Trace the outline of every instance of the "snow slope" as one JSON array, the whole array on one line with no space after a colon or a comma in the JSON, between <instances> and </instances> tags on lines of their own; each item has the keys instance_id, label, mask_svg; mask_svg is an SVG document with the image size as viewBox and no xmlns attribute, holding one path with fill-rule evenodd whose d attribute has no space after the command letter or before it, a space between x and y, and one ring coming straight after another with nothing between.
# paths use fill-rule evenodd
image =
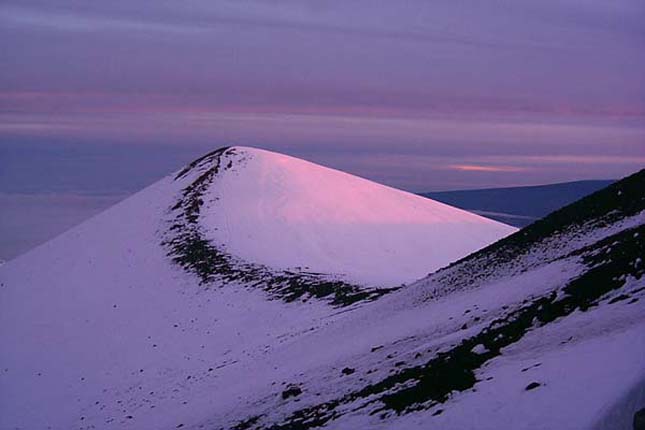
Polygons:
<instances>
[{"instance_id":1,"label":"snow slope","mask_svg":"<svg viewBox=\"0 0 645 430\"><path fill-rule=\"evenodd\" d=\"M236 408L254 384L267 385L279 374L291 375L290 367L256 359L342 317L347 312L394 291L380 282L396 285L412 278L408 273L397 274L380 265L411 267L423 274L440 264L461 257L511 232L512 228L455 209L292 158L246 148L226 148L211 153L70 231L0 267L0 429L70 429L111 428L162 429L211 420L216 411ZM428 246L428 256L411 254L396 234L411 236L408 227L421 237L440 239L445 256ZM468 244L450 244L457 225L466 230L459 238ZM371 266L379 275L370 276L367 252L379 260ZM356 271L336 254L345 255L361 267ZM260 253L254 254L248 234L254 235ZM299 240L315 241L315 246L300 245ZM280 234L267 234L266 229L276 229ZM339 215L353 217L346 224ZM416 220L411 228L401 222ZM327 182L340 189L336 195ZM307 182L308 171L316 181ZM367 236L379 233L379 240Z\"/></svg>"},{"instance_id":2,"label":"snow slope","mask_svg":"<svg viewBox=\"0 0 645 430\"><path fill-rule=\"evenodd\" d=\"M212 221L226 194L211 194L239 162L226 157L228 148L211 154L55 240L0 268L0 341L4 347L0 351L0 429L284 429L583 429L629 429L634 412L645 405L645 311L645 264L645 170L619 182L406 287L394 290L336 280L332 275L291 271L239 258L214 240L223 225Z\"/></svg>"}]
</instances>

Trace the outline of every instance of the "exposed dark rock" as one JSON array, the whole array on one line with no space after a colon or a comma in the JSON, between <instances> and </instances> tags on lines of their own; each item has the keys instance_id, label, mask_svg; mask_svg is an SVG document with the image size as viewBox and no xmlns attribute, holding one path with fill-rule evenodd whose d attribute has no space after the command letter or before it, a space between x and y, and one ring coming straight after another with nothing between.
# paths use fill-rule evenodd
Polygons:
<instances>
[{"instance_id":1,"label":"exposed dark rock","mask_svg":"<svg viewBox=\"0 0 645 430\"><path fill-rule=\"evenodd\" d=\"M541 386L541 384L537 382L530 382L525 388L526 391L528 391L532 390Z\"/></svg>"},{"instance_id":2,"label":"exposed dark rock","mask_svg":"<svg viewBox=\"0 0 645 430\"><path fill-rule=\"evenodd\" d=\"M281 394L281 395L283 399L287 399L291 397L296 397L302 394L302 389L298 386L294 384L291 384L287 386L287 387Z\"/></svg>"},{"instance_id":3,"label":"exposed dark rock","mask_svg":"<svg viewBox=\"0 0 645 430\"><path fill-rule=\"evenodd\" d=\"M247 430L251 428L252 426L256 424L261 417L260 415L257 415L240 422L234 426L231 430Z\"/></svg>"},{"instance_id":4,"label":"exposed dark rock","mask_svg":"<svg viewBox=\"0 0 645 430\"><path fill-rule=\"evenodd\" d=\"M645 408L641 408L641 409L637 411L634 415L633 422L633 430L645 430Z\"/></svg>"},{"instance_id":5,"label":"exposed dark rock","mask_svg":"<svg viewBox=\"0 0 645 430\"><path fill-rule=\"evenodd\" d=\"M630 295L625 294L621 294L613 298L609 301L609 304L613 304L618 302L623 301L631 297L630 296Z\"/></svg>"}]
</instances>

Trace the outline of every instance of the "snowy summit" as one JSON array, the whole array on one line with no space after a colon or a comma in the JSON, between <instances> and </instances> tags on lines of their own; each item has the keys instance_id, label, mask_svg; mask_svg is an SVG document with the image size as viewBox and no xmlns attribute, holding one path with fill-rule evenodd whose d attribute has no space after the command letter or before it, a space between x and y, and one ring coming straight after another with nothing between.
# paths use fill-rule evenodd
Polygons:
<instances>
[{"instance_id":1,"label":"snowy summit","mask_svg":"<svg viewBox=\"0 0 645 430\"><path fill-rule=\"evenodd\" d=\"M214 161L222 167L202 198L205 202L200 221L207 239L222 246L229 253L249 262L261 264L280 270L305 270L318 273L334 274L356 283L389 286L413 281L513 232L514 228L432 200L385 186L339 171L281 154L247 147L233 147L218 155L218 161L207 160L204 164L195 166L196 170L207 169Z\"/></svg>"}]
</instances>

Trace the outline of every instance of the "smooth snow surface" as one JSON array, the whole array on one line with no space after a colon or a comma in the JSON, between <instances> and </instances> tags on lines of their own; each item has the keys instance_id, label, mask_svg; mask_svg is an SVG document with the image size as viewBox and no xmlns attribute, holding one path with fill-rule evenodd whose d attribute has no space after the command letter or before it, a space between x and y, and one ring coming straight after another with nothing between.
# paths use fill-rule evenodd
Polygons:
<instances>
[{"instance_id":1,"label":"smooth snow surface","mask_svg":"<svg viewBox=\"0 0 645 430\"><path fill-rule=\"evenodd\" d=\"M279 269L302 268L307 271L337 274L355 283L392 286L413 281L517 230L513 227L425 198L378 184L355 176L288 156L253 148L235 147L235 153L225 155L234 167L220 174L212 188L209 206L205 211L202 224L207 230L207 236L216 243L223 244L228 252L245 260Z\"/></svg>"}]
</instances>

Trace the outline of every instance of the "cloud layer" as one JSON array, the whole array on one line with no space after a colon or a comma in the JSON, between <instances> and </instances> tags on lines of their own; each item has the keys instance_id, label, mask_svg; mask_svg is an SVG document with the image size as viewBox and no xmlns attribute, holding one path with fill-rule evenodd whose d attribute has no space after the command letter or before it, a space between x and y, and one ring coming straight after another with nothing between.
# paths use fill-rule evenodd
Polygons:
<instances>
[{"instance_id":1,"label":"cloud layer","mask_svg":"<svg viewBox=\"0 0 645 430\"><path fill-rule=\"evenodd\" d=\"M216 145L232 143L260 146L323 162L407 189L422 189L547 182L588 177L617 177L641 166L645 152L645 5L641 0L494 1L326 2L197 1L189 3L166 1L58 2L26 0L5 0L0 7L0 143L31 141L131 144Z\"/></svg>"}]
</instances>

